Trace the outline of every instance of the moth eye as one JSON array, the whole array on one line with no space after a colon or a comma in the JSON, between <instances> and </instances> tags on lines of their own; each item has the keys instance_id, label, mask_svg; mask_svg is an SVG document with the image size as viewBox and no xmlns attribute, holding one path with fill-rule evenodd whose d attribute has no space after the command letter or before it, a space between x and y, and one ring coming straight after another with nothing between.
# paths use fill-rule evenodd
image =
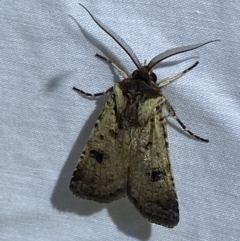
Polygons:
<instances>
[{"instance_id":1,"label":"moth eye","mask_svg":"<svg viewBox=\"0 0 240 241\"><path fill-rule=\"evenodd\" d=\"M151 78L154 83L156 83L157 79L157 77L155 73L153 71L151 74Z\"/></svg>"}]
</instances>

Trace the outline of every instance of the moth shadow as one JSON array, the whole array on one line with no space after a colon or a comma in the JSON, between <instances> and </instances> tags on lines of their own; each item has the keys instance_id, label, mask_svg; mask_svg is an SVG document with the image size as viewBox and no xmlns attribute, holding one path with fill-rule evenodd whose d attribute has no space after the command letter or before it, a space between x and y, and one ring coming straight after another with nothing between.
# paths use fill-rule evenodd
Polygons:
<instances>
[{"instance_id":1,"label":"moth shadow","mask_svg":"<svg viewBox=\"0 0 240 241\"><path fill-rule=\"evenodd\" d=\"M129 236L131 236L140 240L147 240L150 238L151 234L151 223L150 223L139 214L132 204L128 199L129 198L122 198L121 200L115 201L108 205L107 209L112 219L118 227L118 229L122 231L124 233Z\"/></svg>"},{"instance_id":2,"label":"moth shadow","mask_svg":"<svg viewBox=\"0 0 240 241\"><path fill-rule=\"evenodd\" d=\"M50 92L54 91L66 78L67 77L71 75L72 75L73 71L66 71L65 73L59 74L55 76L48 80L46 87L47 91Z\"/></svg>"}]
</instances>

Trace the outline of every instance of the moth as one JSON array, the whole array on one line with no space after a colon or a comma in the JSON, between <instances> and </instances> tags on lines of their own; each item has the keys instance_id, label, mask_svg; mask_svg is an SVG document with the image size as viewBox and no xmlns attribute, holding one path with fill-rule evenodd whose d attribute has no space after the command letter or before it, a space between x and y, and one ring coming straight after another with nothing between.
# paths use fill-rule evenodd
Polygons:
<instances>
[{"instance_id":1,"label":"moth","mask_svg":"<svg viewBox=\"0 0 240 241\"><path fill-rule=\"evenodd\" d=\"M176 48L163 52L152 59L148 64L141 65L138 59L128 45L115 33L107 27L91 14L87 8L80 4L88 13L96 24L101 28L121 46L133 61L137 68L130 77L113 62L107 58L98 54L95 55L112 66L125 78L122 81L117 83L105 92L93 94L88 93L75 87L73 89L84 95L94 97L108 94L109 97L91 133L87 143L83 150L73 174L70 184L70 189L75 195L84 199L92 200L102 203L108 203L121 198L126 195L140 213L151 222L171 228L177 225L179 221L179 207L169 155L168 143L166 125L166 116L163 109L178 122L184 131L200 141L208 142L208 140L200 137L189 130L177 116L174 110L162 93L162 87L181 77L197 65L198 61L190 67L182 72L170 78L168 78L158 83L156 74L152 70L158 63L174 55L195 49L217 40L210 41L203 43Z\"/></svg>"}]
</instances>

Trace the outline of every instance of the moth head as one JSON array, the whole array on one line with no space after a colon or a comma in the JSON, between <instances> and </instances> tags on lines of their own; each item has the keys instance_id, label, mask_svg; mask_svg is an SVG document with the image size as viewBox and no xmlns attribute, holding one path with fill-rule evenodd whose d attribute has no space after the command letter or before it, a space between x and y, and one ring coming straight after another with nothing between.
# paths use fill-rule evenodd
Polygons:
<instances>
[{"instance_id":1,"label":"moth head","mask_svg":"<svg viewBox=\"0 0 240 241\"><path fill-rule=\"evenodd\" d=\"M149 71L148 66L143 66L139 68L132 73L132 77L135 79L139 79L143 80L148 83L148 82L152 82L156 83L157 79L157 77L155 73L151 71Z\"/></svg>"}]
</instances>

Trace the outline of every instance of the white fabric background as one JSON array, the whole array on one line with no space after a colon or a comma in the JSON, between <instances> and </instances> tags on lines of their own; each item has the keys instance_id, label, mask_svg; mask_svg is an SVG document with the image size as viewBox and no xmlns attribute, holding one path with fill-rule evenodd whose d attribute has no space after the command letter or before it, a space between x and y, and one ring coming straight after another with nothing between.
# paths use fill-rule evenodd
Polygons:
<instances>
[{"instance_id":1,"label":"white fabric background","mask_svg":"<svg viewBox=\"0 0 240 241\"><path fill-rule=\"evenodd\" d=\"M163 89L164 93L175 109L182 121L195 133L211 140L208 144L197 141L184 134L174 121L168 127L172 166L174 171L180 207L180 221L177 227L170 229L150 223L141 217L127 198L106 205L78 199L70 192L68 186L75 165L105 100L101 97L96 101L85 98L72 91L72 85L92 93L104 91L118 80L118 76L104 63L93 56L97 52L111 58L131 73L135 67L123 50L95 24L85 10L78 6L78 1L46 0L16 1L2 0L0 7L0 79L1 83L0 162L0 240L147 240L239 240L240 232L240 192L240 78L239 58L240 52L240 1L211 0L195 1L188 0L136 1L81 1L93 14L122 37L132 48L141 61L149 60L159 53L171 48L221 38L221 42L212 43L197 50L174 57L162 63L156 71L159 79L171 76L188 67L198 59L201 63L185 76Z\"/></svg>"}]
</instances>

